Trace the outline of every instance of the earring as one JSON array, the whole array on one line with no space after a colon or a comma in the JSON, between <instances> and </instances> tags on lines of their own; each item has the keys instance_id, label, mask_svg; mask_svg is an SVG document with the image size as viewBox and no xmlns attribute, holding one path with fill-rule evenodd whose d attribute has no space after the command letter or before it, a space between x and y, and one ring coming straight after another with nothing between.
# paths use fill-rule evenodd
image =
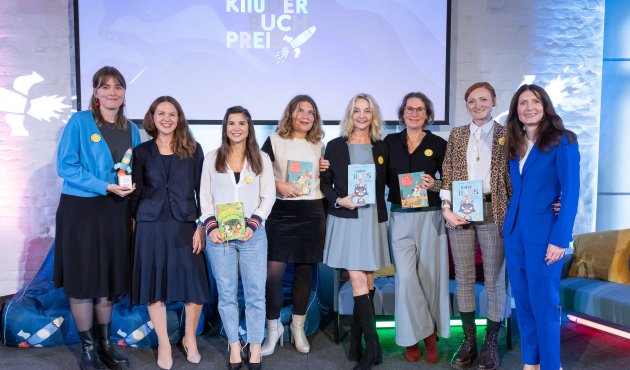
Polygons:
<instances>
[{"instance_id":1,"label":"earring","mask_svg":"<svg viewBox=\"0 0 630 370\"><path fill-rule=\"evenodd\" d=\"M95 105L97 108L100 107L100 101L97 97L95 100Z\"/></svg>"},{"instance_id":2,"label":"earring","mask_svg":"<svg viewBox=\"0 0 630 370\"><path fill-rule=\"evenodd\" d=\"M124 108L126 106L125 102L123 102L120 107L120 108Z\"/></svg>"}]
</instances>

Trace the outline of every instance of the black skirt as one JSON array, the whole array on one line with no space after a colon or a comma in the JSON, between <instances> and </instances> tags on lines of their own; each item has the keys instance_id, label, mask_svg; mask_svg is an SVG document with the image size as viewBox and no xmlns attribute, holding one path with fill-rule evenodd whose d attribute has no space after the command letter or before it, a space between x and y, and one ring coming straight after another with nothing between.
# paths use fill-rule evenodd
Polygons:
<instances>
[{"instance_id":1,"label":"black skirt","mask_svg":"<svg viewBox=\"0 0 630 370\"><path fill-rule=\"evenodd\" d=\"M138 222L136 226L136 233L133 260L131 291L130 295L132 304L136 305L159 301L166 302L181 301L202 304L208 302L210 293L208 273L204 252L195 255L192 250L192 241L194 233L197 227L195 222L182 222L175 219L167 202L165 202L158 220L150 222Z\"/></svg>"},{"instance_id":2,"label":"black skirt","mask_svg":"<svg viewBox=\"0 0 630 370\"><path fill-rule=\"evenodd\" d=\"M326 218L324 210L323 199L315 200L285 200L277 199L269 216L266 221L265 226L268 242L268 260L277 262L310 263L318 263L322 261L323 255L323 248L326 229Z\"/></svg>"},{"instance_id":3,"label":"black skirt","mask_svg":"<svg viewBox=\"0 0 630 370\"><path fill-rule=\"evenodd\" d=\"M56 287L63 287L67 296L79 299L104 297L113 298L128 291L130 278L131 233L130 226L130 212L129 201L127 197L122 198L114 194L94 197L82 197L62 194L56 216L55 256L54 263L54 279Z\"/></svg>"}]
</instances>

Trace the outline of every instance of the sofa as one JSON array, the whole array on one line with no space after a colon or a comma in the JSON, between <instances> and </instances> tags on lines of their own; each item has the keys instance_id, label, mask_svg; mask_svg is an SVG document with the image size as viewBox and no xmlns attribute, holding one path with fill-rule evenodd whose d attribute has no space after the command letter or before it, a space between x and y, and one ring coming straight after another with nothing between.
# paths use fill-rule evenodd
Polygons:
<instances>
[{"instance_id":1,"label":"sofa","mask_svg":"<svg viewBox=\"0 0 630 370\"><path fill-rule=\"evenodd\" d=\"M587 316L614 326L630 328L630 229L606 231L582 234L575 236L573 245L574 254L565 256L560 287L560 301L564 313L573 313L582 316Z\"/></svg>"}]
</instances>

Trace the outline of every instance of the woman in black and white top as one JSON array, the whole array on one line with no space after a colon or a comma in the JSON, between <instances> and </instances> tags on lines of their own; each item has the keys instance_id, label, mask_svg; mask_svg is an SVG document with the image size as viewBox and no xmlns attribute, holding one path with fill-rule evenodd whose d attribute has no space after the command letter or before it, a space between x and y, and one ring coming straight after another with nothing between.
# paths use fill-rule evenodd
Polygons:
<instances>
[{"instance_id":1,"label":"woman in black and white top","mask_svg":"<svg viewBox=\"0 0 630 370\"><path fill-rule=\"evenodd\" d=\"M219 299L218 308L228 340L230 352L228 368L237 369L241 367L244 353L239 338L238 275L239 269L245 295L245 313L247 325L247 338L250 345L249 352L249 369L261 369L260 347L264 337L266 261L267 251L267 240L263 222L267 217L275 201L274 194L275 190L271 162L267 154L260 152L256 141L252 119L247 109L237 106L228 109L223 120L221 148L207 154L204 162L201 179L200 196L203 223L209 238L206 249L207 259L217 283ZM240 202L246 219L246 231L241 239L226 241L219 231L217 219L217 205Z\"/></svg>"},{"instance_id":2,"label":"woman in black and white top","mask_svg":"<svg viewBox=\"0 0 630 370\"><path fill-rule=\"evenodd\" d=\"M284 329L279 320L283 300L282 281L287 263L294 263L294 274L292 296L294 307L291 326L292 339L298 352L307 353L311 350L304 332L304 325L311 288L313 269L322 260L325 231L325 214L323 204L323 197L319 183L319 162L323 146L323 132L320 116L315 101L307 95L297 95L289 102L275 132L267 139L262 148L270 157L273 163L277 199L266 225L269 244L266 291L267 309L267 338L262 350L262 355L269 355L273 353L276 343L281 340ZM289 161L297 161L295 166L302 167L303 172L296 168L293 175L302 174L302 178L290 183L288 173Z\"/></svg>"}]
</instances>

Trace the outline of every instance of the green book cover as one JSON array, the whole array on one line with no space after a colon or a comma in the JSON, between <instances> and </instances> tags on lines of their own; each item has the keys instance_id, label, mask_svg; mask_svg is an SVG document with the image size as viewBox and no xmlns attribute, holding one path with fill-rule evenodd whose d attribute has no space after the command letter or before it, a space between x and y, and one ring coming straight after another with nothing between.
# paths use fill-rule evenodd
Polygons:
<instances>
[{"instance_id":1,"label":"green book cover","mask_svg":"<svg viewBox=\"0 0 630 370\"><path fill-rule=\"evenodd\" d=\"M313 163L304 161L288 160L287 169L288 178L288 182L297 185L301 190L301 195L309 195L311 191L311 185L313 181L314 174L313 173Z\"/></svg>"},{"instance_id":2,"label":"green book cover","mask_svg":"<svg viewBox=\"0 0 630 370\"><path fill-rule=\"evenodd\" d=\"M220 233L224 241L239 239L244 238L246 228L242 202L234 202L236 203L221 204L217 206L217 212L216 216Z\"/></svg>"},{"instance_id":3,"label":"green book cover","mask_svg":"<svg viewBox=\"0 0 630 370\"><path fill-rule=\"evenodd\" d=\"M401 204L403 208L414 208L427 207L429 204L428 199L427 190L421 188L421 177L425 172L415 172L413 173L398 174L399 181L399 185L401 196Z\"/></svg>"}]
</instances>

